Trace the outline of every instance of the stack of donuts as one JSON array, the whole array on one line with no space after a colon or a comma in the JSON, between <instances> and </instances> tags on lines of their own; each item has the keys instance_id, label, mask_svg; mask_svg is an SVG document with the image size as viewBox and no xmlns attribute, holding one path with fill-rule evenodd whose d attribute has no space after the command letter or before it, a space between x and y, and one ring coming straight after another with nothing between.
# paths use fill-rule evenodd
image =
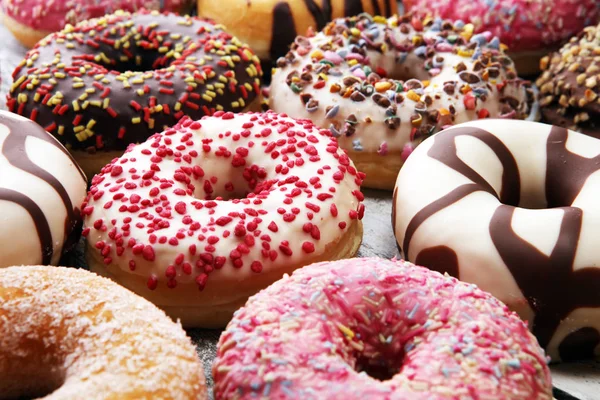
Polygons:
<instances>
[{"instance_id":1,"label":"stack of donuts","mask_svg":"<svg viewBox=\"0 0 600 400\"><path fill-rule=\"evenodd\" d=\"M205 371L185 328L223 328L212 369L215 399L340 399L344 398L479 399L553 399L549 363L600 357L600 251L595 243L600 217L595 201L600 191L600 23L595 2L579 2L575 18L564 17L571 0L472 2L450 7L435 1L408 2L411 13L399 16L393 0L297 1L198 1L197 16L182 15L192 8L189 1L145 2L96 1L93 6L73 1L3 0L4 24L30 48L11 76L5 111L0 110L0 251L0 372L0 397L97 398L208 398ZM359 258L364 222L370 218L364 187L388 190L393 234L402 259ZM270 87L264 88L264 66L273 66ZM538 72L531 57L542 72L533 83L521 77ZM76 247L86 262L71 256Z\"/></svg>"}]
</instances>

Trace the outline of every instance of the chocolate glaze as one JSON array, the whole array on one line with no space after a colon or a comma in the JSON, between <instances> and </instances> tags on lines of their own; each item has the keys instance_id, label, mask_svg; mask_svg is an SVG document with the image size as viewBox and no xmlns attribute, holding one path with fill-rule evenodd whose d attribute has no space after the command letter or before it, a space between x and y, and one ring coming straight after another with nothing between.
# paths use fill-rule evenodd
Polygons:
<instances>
[{"instance_id":1,"label":"chocolate glaze","mask_svg":"<svg viewBox=\"0 0 600 400\"><path fill-rule=\"evenodd\" d=\"M62 200L67 213L64 236L68 242L76 242L80 232L74 228L81 225L81 218L78 207L74 207L67 191L61 182L48 172L33 162L26 151L26 142L29 137L34 137L52 145L68 156L74 166L78 166L75 161L65 148L49 135L38 125L31 121L20 121L8 115L0 113L0 125L6 126L9 131L0 151L10 164L37 177L53 187ZM0 193L2 200L12 201L27 210L35 224L42 250L42 264L50 264L53 253L53 241L48 222L43 212L34 201L22 193L3 188ZM83 180L87 180L81 170L77 168Z\"/></svg>"},{"instance_id":2,"label":"chocolate glaze","mask_svg":"<svg viewBox=\"0 0 600 400\"><path fill-rule=\"evenodd\" d=\"M600 343L600 334L596 329L590 328L582 328L567 335L559 346L559 353L562 361L566 362L586 358L593 354L595 349Z\"/></svg>"},{"instance_id":3,"label":"chocolate glaze","mask_svg":"<svg viewBox=\"0 0 600 400\"><path fill-rule=\"evenodd\" d=\"M48 222L43 212L35 202L27 196L19 192L5 188L0 188L0 200L8 201L17 204L25 209L29 214L33 220L41 247L42 259L42 264L46 265L50 264L53 254L53 240Z\"/></svg>"},{"instance_id":4,"label":"chocolate glaze","mask_svg":"<svg viewBox=\"0 0 600 400\"><path fill-rule=\"evenodd\" d=\"M105 20L107 25L96 22L76 26L73 33L58 32L45 39L25 56L32 67L21 64L12 75L16 83L22 78L29 84L13 85L7 100L9 110L34 120L70 149L94 151L125 150L130 143L143 142L151 135L173 125L184 115L197 119L214 112L219 105L225 110L242 111L242 106L235 108L231 105L242 97L247 106L258 96L261 71L259 62L245 45L240 45L227 33L209 21L191 17L180 17L173 14L151 14L147 10L135 14L111 15L96 21ZM212 43L218 41L224 46L234 46L230 56L241 57L240 61L232 61L231 66L215 53ZM237 84L227 83L223 91L209 85L223 84L222 78L229 73L234 73ZM78 135L77 128L85 128L89 123L94 135ZM65 68L59 70L51 63L58 54ZM120 72L133 71L126 86ZM58 93L63 94L59 104L48 101ZM214 75L203 75L203 71L214 71ZM208 92L216 93L214 98L206 97ZM64 74L64 78L55 78L55 73ZM85 74L78 72L84 68L89 68ZM61 125L65 128L63 133L58 132ZM251 86L243 89L245 82ZM172 50L161 53L161 49ZM249 73L255 68L257 73Z\"/></svg>"},{"instance_id":5,"label":"chocolate glaze","mask_svg":"<svg viewBox=\"0 0 600 400\"><path fill-rule=\"evenodd\" d=\"M455 252L450 248L446 246L435 246L420 251L416 258L415 264L423 266L441 273L447 273L455 278L459 279L459 271L458 258Z\"/></svg>"},{"instance_id":6,"label":"chocolate glaze","mask_svg":"<svg viewBox=\"0 0 600 400\"><path fill-rule=\"evenodd\" d=\"M484 191L495 195L504 204L499 206L492 217L489 229L491 238L500 256L510 271L535 314L532 329L543 347L547 346L562 320L576 309L583 307L600 307L600 268L583 268L573 271L573 264L581 231L583 212L580 208L570 206L580 192L588 177L600 169L600 156L590 159L569 152L566 147L568 130L558 127L553 127L547 139L547 155L545 197L548 208L560 208L564 213L557 242L550 256L545 255L514 232L512 225L512 218L519 203L520 177L514 157L502 142L492 134L478 128L464 127L435 136L433 145L428 152L429 156L439 161L473 181L475 183L463 185L425 207L415 215L408 225L403 244L407 257L411 238L418 227L431 216L476 191ZM474 136L486 143L499 159L503 167L502 188L499 197L479 174L459 159L456 151L455 138L461 135ZM453 263L436 262L434 256L426 254L420 258L426 263L434 259L432 267L451 273L448 269Z\"/></svg>"},{"instance_id":7,"label":"chocolate glaze","mask_svg":"<svg viewBox=\"0 0 600 400\"><path fill-rule=\"evenodd\" d=\"M270 56L272 61L289 50L289 46L294 40L297 35L295 25L290 6L287 2L283 1L276 4L273 10L272 37L270 51Z\"/></svg>"}]
</instances>

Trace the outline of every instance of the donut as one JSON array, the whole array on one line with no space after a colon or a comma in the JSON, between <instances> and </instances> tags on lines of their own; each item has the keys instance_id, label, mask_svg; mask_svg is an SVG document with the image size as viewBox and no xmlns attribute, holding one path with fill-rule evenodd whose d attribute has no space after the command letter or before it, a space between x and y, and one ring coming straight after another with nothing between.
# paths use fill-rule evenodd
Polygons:
<instances>
[{"instance_id":1,"label":"donut","mask_svg":"<svg viewBox=\"0 0 600 400\"><path fill-rule=\"evenodd\" d=\"M557 52L543 58L540 65L544 71L536 83L540 89L540 105L542 121L584 133L600 139L600 24L596 26L587 28L577 36L573 38Z\"/></svg>"},{"instance_id":2,"label":"donut","mask_svg":"<svg viewBox=\"0 0 600 400\"><path fill-rule=\"evenodd\" d=\"M362 239L363 195L359 189L364 175L358 172L327 130L318 130L309 120L296 120L272 112L236 114L229 112L218 112L199 121L184 119L176 126L131 149L102 170L94 179L82 209L87 246L86 257L92 271L107 276L158 305L174 318L179 318L185 326L222 327L249 296L296 268L318 261L350 257L356 253Z\"/></svg>"},{"instance_id":3,"label":"donut","mask_svg":"<svg viewBox=\"0 0 600 400\"><path fill-rule=\"evenodd\" d=\"M225 4L220 0L198 0L198 15L212 19L227 26L232 33L248 44L254 50L261 60L274 61L288 52L289 48L298 34L304 35L311 29L320 31L334 18L357 15L364 12L374 15L382 15L389 17L397 12L397 0L288 0L284 1L274 0L230 0Z\"/></svg>"},{"instance_id":4,"label":"donut","mask_svg":"<svg viewBox=\"0 0 600 400\"><path fill-rule=\"evenodd\" d=\"M68 24L74 25L82 21L112 13L120 9L132 12L142 8L164 11L183 12L189 10L192 2L191 0L98 0L92 1L86 0L0 0L0 8L4 16L2 22L24 46L31 48L39 41L49 34L62 30Z\"/></svg>"},{"instance_id":5,"label":"donut","mask_svg":"<svg viewBox=\"0 0 600 400\"><path fill-rule=\"evenodd\" d=\"M0 381L0 391L5 398L42 398L50 400L81 398L84 392L87 399L203 399L207 398L203 368L194 347L182 328L153 305L111 281L84 270L60 267L23 266L0 269L0 372L3 377Z\"/></svg>"},{"instance_id":6,"label":"donut","mask_svg":"<svg viewBox=\"0 0 600 400\"><path fill-rule=\"evenodd\" d=\"M81 231L80 205L86 195L87 179L65 148L38 125L25 118L0 109L0 221L0 241L2 249L0 253L0 268L24 264L57 264L62 254L73 246L78 241Z\"/></svg>"},{"instance_id":7,"label":"donut","mask_svg":"<svg viewBox=\"0 0 600 400\"><path fill-rule=\"evenodd\" d=\"M397 241L406 259L440 272L444 272L489 291L530 323L533 333L555 362L600 355L600 257L595 230L600 227L600 212L596 203L596 194L600 189L600 141L564 128L531 122L490 120L471 122L450 128L427 140L413 153L399 174L394 194L392 221Z\"/></svg>"},{"instance_id":8,"label":"donut","mask_svg":"<svg viewBox=\"0 0 600 400\"><path fill-rule=\"evenodd\" d=\"M260 86L262 71L258 59L247 46L213 23L199 18L144 11L132 14L120 11L108 16L83 22L47 37L29 52L13 73L13 81L7 101L9 110L27 117L39 123L70 150L90 178L114 158L120 156L130 143L141 143L153 134L173 125L185 114L197 118L221 110L239 111L260 108Z\"/></svg>"},{"instance_id":9,"label":"donut","mask_svg":"<svg viewBox=\"0 0 600 400\"><path fill-rule=\"evenodd\" d=\"M318 127L329 128L360 170L366 173L365 186L392 190L398 171L406 158L421 141L446 126L474 119L491 117L526 118L530 112L534 96L529 82L517 78L513 63L503 52L497 39L487 34L473 35L467 24L438 20L424 20L407 16L393 17L387 20L363 14L357 17L336 20L313 37L298 37L287 55L277 61L278 68L274 73L270 90L269 105L273 110L298 118L310 118Z\"/></svg>"},{"instance_id":10,"label":"donut","mask_svg":"<svg viewBox=\"0 0 600 400\"><path fill-rule=\"evenodd\" d=\"M600 9L597 0L481 0L477 1L463 0L448 1L444 0L403 0L405 10L421 15L429 15L446 19L459 20L473 24L475 32L489 31L508 47L508 55L514 60L518 73L523 76L537 75L540 71L539 60L548 53L549 49L556 49L562 44L585 27L600 22Z\"/></svg>"},{"instance_id":11,"label":"donut","mask_svg":"<svg viewBox=\"0 0 600 400\"><path fill-rule=\"evenodd\" d=\"M313 264L294 272L251 298L236 314L220 337L213 369L215 398L231 399L275 398L280 399L468 399L552 399L551 379L543 351L524 323L501 302L475 286L403 261L368 258Z\"/></svg>"}]
</instances>

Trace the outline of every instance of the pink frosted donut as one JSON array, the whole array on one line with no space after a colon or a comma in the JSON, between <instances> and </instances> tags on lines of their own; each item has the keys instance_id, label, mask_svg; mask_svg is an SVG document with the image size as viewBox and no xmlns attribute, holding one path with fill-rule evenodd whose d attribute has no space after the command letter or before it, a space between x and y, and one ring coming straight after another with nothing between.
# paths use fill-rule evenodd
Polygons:
<instances>
[{"instance_id":1,"label":"pink frosted donut","mask_svg":"<svg viewBox=\"0 0 600 400\"><path fill-rule=\"evenodd\" d=\"M364 258L314 264L297 271L254 296L237 312L220 339L213 369L215 397L221 399L350 399L552 399L551 379L543 351L524 323L501 302L475 286L403 261Z\"/></svg>"},{"instance_id":2,"label":"pink frosted donut","mask_svg":"<svg viewBox=\"0 0 600 400\"><path fill-rule=\"evenodd\" d=\"M314 262L350 257L356 253L362 239L363 194L359 191L363 177L327 130L320 130L307 120L296 120L273 112L237 114L220 111L197 122L187 118L176 126L130 149L95 176L82 210L87 248L86 257L91 270L109 277L152 301L187 326L224 326L248 297L295 269Z\"/></svg>"},{"instance_id":3,"label":"pink frosted donut","mask_svg":"<svg viewBox=\"0 0 600 400\"><path fill-rule=\"evenodd\" d=\"M177 12L188 11L195 0L0 0L2 11L4 15L4 23L13 33L17 39L27 47L32 47L41 39L51 33L62 30L66 24L74 25L85 20L102 16L120 10L134 12L142 8L153 10Z\"/></svg>"},{"instance_id":4,"label":"pink frosted donut","mask_svg":"<svg viewBox=\"0 0 600 400\"><path fill-rule=\"evenodd\" d=\"M600 6L597 0L457 0L453 1L443 0L403 0L405 10L453 20L461 20L467 23L472 23L476 32L490 31L493 36L497 36L509 49L509 54L516 63L519 74L529 74L539 72L539 59L587 26L596 24L600 16Z\"/></svg>"}]
</instances>

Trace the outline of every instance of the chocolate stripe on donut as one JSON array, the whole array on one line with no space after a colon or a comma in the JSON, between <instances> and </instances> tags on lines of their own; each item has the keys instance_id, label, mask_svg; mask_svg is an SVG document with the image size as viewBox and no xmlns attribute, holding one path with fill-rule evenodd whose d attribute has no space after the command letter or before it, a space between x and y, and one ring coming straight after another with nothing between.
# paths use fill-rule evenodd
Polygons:
<instances>
[{"instance_id":1,"label":"chocolate stripe on donut","mask_svg":"<svg viewBox=\"0 0 600 400\"><path fill-rule=\"evenodd\" d=\"M1 148L1 153L11 165L35 176L49 184L59 195L65 207L67 214L65 222L65 238L68 238L76 226L82 222L77 208L73 206L70 196L62 183L47 171L35 164L26 151L26 142L28 137L34 137L48 143L63 152L71 161L73 165L77 165L68 151L47 133L38 125L31 121L18 121L0 114L0 124L8 128L9 132ZM10 200L24 207L34 220L42 248L42 264L50 264L53 252L52 239L47 219L44 214L34 201L23 194L4 189L4 195L3 200ZM77 168L82 178L86 180L85 176L81 170ZM6 191L14 192L8 194Z\"/></svg>"},{"instance_id":2,"label":"chocolate stripe on donut","mask_svg":"<svg viewBox=\"0 0 600 400\"><path fill-rule=\"evenodd\" d=\"M53 254L53 243L50 228L47 220L43 212L34 201L22 193L6 188L0 188L0 199L14 203L24 208L28 212L32 219L36 229L41 247L42 255L42 264L46 265L50 264Z\"/></svg>"},{"instance_id":3,"label":"chocolate stripe on donut","mask_svg":"<svg viewBox=\"0 0 600 400\"><path fill-rule=\"evenodd\" d=\"M497 197L505 204L518 204L520 195L520 179L517 165L513 155L500 139L489 132L478 128L468 127L461 127L434 137L434 143L427 153L430 157L437 160L471 180L474 184L467 184L459 187L424 208L415 215L408 225L403 244L404 255L408 258L410 242L414 233L422 223L434 214L444 209L476 191L484 191ZM458 157L455 139L459 136L470 136L479 139L492 149L502 164L503 168L501 191L500 197L487 181Z\"/></svg>"},{"instance_id":4,"label":"chocolate stripe on donut","mask_svg":"<svg viewBox=\"0 0 600 400\"><path fill-rule=\"evenodd\" d=\"M561 321L576 309L584 307L600 307L600 269L591 267L581 268L574 272L573 267L582 227L583 211L579 208L570 206L579 194L590 175L600 169L600 156L588 159L568 151L566 145L569 132L563 128L553 126L545 144L547 153L545 195L547 208L558 208L564 212L557 241L551 254L547 256L517 234L512 227L514 212L519 203L520 177L514 157L500 140L490 133L477 128L465 127L436 136L428 155L472 180L473 184L463 185L425 207L414 216L407 227L403 247L407 257L411 239L418 227L430 217L476 191L484 191L495 194L489 185L480 175L458 158L455 142L457 136L468 135L479 139L486 143L499 159L503 167L502 185L500 199L503 204L496 209L490 222L489 231L493 244L535 313L533 331L542 346L547 347ZM583 328L565 337L564 342L577 341L587 328ZM569 359L568 346L560 346L561 359ZM440 263L434 269L443 270L444 264ZM595 346L588 346L592 353ZM586 337L591 337L590 333L585 331Z\"/></svg>"}]
</instances>

